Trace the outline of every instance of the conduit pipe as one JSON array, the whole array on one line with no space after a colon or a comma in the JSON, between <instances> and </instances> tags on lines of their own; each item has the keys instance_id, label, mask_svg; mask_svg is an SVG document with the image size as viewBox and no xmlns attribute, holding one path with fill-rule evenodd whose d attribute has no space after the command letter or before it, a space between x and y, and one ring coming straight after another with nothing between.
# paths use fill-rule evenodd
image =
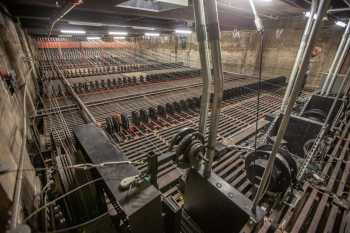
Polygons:
<instances>
[{"instance_id":1,"label":"conduit pipe","mask_svg":"<svg viewBox=\"0 0 350 233\"><path fill-rule=\"evenodd\" d=\"M204 9L204 5L203 0L193 0L193 6L195 21L199 51L201 66L201 75L203 80L203 84L201 102L200 115L199 130L204 136L206 129L206 125L208 114L208 110L210 99L210 85L212 78L211 70L210 66L209 55L208 41L207 37L206 24Z\"/></svg>"},{"instance_id":2,"label":"conduit pipe","mask_svg":"<svg viewBox=\"0 0 350 233\"><path fill-rule=\"evenodd\" d=\"M305 54L306 48L309 44L309 38L314 22L314 17L315 13L316 13L318 0L313 0L311 4L310 15L307 22L302 38L301 42L296 58L288 83L283 100L281 105L281 109L282 113L285 110L291 91L294 86L297 75L301 65L304 61L301 59L303 58Z\"/></svg>"},{"instance_id":3,"label":"conduit pipe","mask_svg":"<svg viewBox=\"0 0 350 233\"><path fill-rule=\"evenodd\" d=\"M205 6L204 4L206 18L208 27L207 26L208 40L210 44L211 52L211 57L213 69L214 93L211 114L209 134L207 156L207 162L204 168L204 174L206 177L210 177L213 162L215 154L215 148L217 140L217 132L220 114L222 98L223 94L223 75L221 58L220 35L217 7L217 0L210 0L205 2Z\"/></svg>"},{"instance_id":4,"label":"conduit pipe","mask_svg":"<svg viewBox=\"0 0 350 233\"><path fill-rule=\"evenodd\" d=\"M320 94L322 94L329 95L332 89L336 79L343 64L347 54L350 47L350 19L345 30L342 37L341 43L338 48L337 52L336 52L339 56L337 61L333 60L332 67L334 64L334 67L332 71L330 70L327 76L328 83L325 83L325 84L322 89L324 92Z\"/></svg>"},{"instance_id":5,"label":"conduit pipe","mask_svg":"<svg viewBox=\"0 0 350 233\"><path fill-rule=\"evenodd\" d=\"M284 137L289 121L291 113L301 87L302 81L302 76L304 75L307 68L307 61L309 60L313 44L315 40L316 33L318 30L323 17L329 7L331 0L321 0L317 11L317 15L311 31L309 35L307 46L304 48L306 49L304 53L301 61L302 61L300 68L295 80L295 85L292 86L291 93L287 101L285 112L283 112L282 118L276 137L274 145L273 143L272 151L269 158L256 195L253 202L253 208L256 207L259 202L263 196L268 187L274 164L275 159L277 152L280 147L281 142ZM313 0L313 4L315 4L315 0ZM298 62L297 60L294 62Z\"/></svg>"},{"instance_id":6,"label":"conduit pipe","mask_svg":"<svg viewBox=\"0 0 350 233\"><path fill-rule=\"evenodd\" d=\"M25 81L24 85L23 98L23 125L22 138L21 149L17 166L17 172L16 176L14 192L13 197L13 203L11 219L10 225L10 229L12 230L16 229L17 226L19 222L19 218L21 209L21 198L23 181L23 177L24 155L26 147L27 129L27 113L26 102L27 88L27 84Z\"/></svg>"},{"instance_id":7,"label":"conduit pipe","mask_svg":"<svg viewBox=\"0 0 350 233\"><path fill-rule=\"evenodd\" d=\"M55 17L51 20L49 34L48 36L50 37L53 29L57 22L58 22L67 14L73 9L77 6L83 3L83 0L70 0L66 5L62 7L62 9L58 12L56 17Z\"/></svg>"}]
</instances>

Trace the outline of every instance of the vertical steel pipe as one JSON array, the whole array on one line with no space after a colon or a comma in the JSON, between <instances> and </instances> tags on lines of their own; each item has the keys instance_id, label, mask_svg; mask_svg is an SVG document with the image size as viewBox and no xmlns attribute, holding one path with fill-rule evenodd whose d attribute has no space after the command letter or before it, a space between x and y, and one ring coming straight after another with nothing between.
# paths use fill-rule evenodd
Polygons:
<instances>
[{"instance_id":1,"label":"vertical steel pipe","mask_svg":"<svg viewBox=\"0 0 350 233\"><path fill-rule=\"evenodd\" d=\"M256 28L258 32L262 32L264 29L262 22L256 10L255 4L254 4L253 0L249 0L250 6L254 16L254 20Z\"/></svg>"},{"instance_id":2,"label":"vertical steel pipe","mask_svg":"<svg viewBox=\"0 0 350 233\"><path fill-rule=\"evenodd\" d=\"M343 34L334 58L331 65L324 83L323 84L321 92L322 95L325 94L328 88L328 86L334 72L334 70L339 60L341 54L344 48L344 46L346 42L347 37L349 36L350 28L350 20Z\"/></svg>"},{"instance_id":3,"label":"vertical steel pipe","mask_svg":"<svg viewBox=\"0 0 350 233\"><path fill-rule=\"evenodd\" d=\"M302 59L305 53L309 40L308 41L314 22L314 18L317 8L317 4L318 0L313 0L311 5L310 16L308 20L302 37L301 42L299 49L297 53L296 59L294 64L292 70L284 96L281 106L282 113L285 109L288 102L288 99L290 95L290 93L295 83L295 80L297 76L299 69L301 65L304 61Z\"/></svg>"},{"instance_id":4,"label":"vertical steel pipe","mask_svg":"<svg viewBox=\"0 0 350 233\"><path fill-rule=\"evenodd\" d=\"M336 79L343 64L347 54L350 47L350 19L345 30L343 34L341 43L338 48L337 53L338 54L339 52L339 56L337 61L332 71L330 70L327 76L328 83L324 83L327 84L323 86L322 90L326 90L321 94L329 95L332 89ZM333 61L332 66L334 62L335 64L335 61Z\"/></svg>"},{"instance_id":5,"label":"vertical steel pipe","mask_svg":"<svg viewBox=\"0 0 350 233\"><path fill-rule=\"evenodd\" d=\"M210 44L211 50L211 57L213 69L214 93L211 114L209 134L207 156L207 162L204 169L204 174L207 178L210 176L213 162L215 154L215 149L217 141L217 134L218 126L220 115L221 105L223 93L223 75L221 58L220 35L219 22L218 18L217 5L217 0L210 0L205 2L205 11L207 23L208 36L208 40Z\"/></svg>"},{"instance_id":6,"label":"vertical steel pipe","mask_svg":"<svg viewBox=\"0 0 350 233\"><path fill-rule=\"evenodd\" d=\"M206 129L206 125L208 114L208 110L210 99L210 85L212 78L210 65L208 44L206 27L206 23L204 11L204 5L203 0L193 0L193 8L194 12L196 29L200 60L201 64L201 75L203 80L203 84L201 101L200 116L199 126L199 130L204 136Z\"/></svg>"},{"instance_id":7,"label":"vertical steel pipe","mask_svg":"<svg viewBox=\"0 0 350 233\"><path fill-rule=\"evenodd\" d=\"M302 81L302 77L305 73L307 68L307 61L309 60L312 48L314 42L316 37L316 33L320 26L322 19L326 12L329 7L331 0L321 0L317 11L317 15L311 31L309 35L307 46L304 48L306 49L301 61L302 61L300 68L295 80L295 83L292 88L291 93L287 101L286 109L282 116L282 118L276 137L275 142L273 145L271 153L265 169L256 195L253 202L253 210L254 210L268 188L276 155L281 143L287 129L291 113L301 87Z\"/></svg>"}]
</instances>

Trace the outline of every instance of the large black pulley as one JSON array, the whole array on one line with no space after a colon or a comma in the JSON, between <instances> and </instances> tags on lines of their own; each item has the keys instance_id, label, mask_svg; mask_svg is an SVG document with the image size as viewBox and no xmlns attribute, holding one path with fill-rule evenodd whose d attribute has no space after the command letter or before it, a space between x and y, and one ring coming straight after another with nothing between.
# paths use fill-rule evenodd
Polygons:
<instances>
[{"instance_id":1,"label":"large black pulley","mask_svg":"<svg viewBox=\"0 0 350 233\"><path fill-rule=\"evenodd\" d=\"M157 110L155 108L151 107L148 109L149 115L149 117L153 120L157 120L158 116L157 115Z\"/></svg>"},{"instance_id":2,"label":"large black pulley","mask_svg":"<svg viewBox=\"0 0 350 233\"><path fill-rule=\"evenodd\" d=\"M290 185L295 181L297 174L297 166L296 162L288 151L284 149L279 149L276 157L270 180L268 191L274 193L278 193L285 192ZM257 186L260 184L263 174L268 162L272 149L272 145L266 144L258 147L256 151L250 152L247 156L245 160L245 168L247 176L250 182Z\"/></svg>"},{"instance_id":3,"label":"large black pulley","mask_svg":"<svg viewBox=\"0 0 350 233\"><path fill-rule=\"evenodd\" d=\"M180 167L185 168L194 167L198 168L199 164L205 152L204 136L197 131L191 128L186 127L179 130L175 137L171 141L169 146L169 150L173 150L174 146L176 146L176 152L175 161Z\"/></svg>"}]
</instances>

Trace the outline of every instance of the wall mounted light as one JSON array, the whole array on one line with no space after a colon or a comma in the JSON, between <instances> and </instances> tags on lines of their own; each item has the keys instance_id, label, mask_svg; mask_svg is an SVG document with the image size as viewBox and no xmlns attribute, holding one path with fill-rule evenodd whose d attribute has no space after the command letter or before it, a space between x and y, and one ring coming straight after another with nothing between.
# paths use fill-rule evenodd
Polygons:
<instances>
[{"instance_id":1,"label":"wall mounted light","mask_svg":"<svg viewBox=\"0 0 350 233\"><path fill-rule=\"evenodd\" d=\"M338 26L345 28L346 27L346 23L345 23L341 21L336 21L336 23L334 23Z\"/></svg>"}]
</instances>

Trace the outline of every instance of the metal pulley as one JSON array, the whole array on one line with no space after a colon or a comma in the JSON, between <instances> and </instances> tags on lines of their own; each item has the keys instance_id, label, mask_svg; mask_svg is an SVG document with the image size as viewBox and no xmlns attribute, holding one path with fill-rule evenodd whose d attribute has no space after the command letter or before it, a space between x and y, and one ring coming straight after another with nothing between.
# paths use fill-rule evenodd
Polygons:
<instances>
[{"instance_id":1,"label":"metal pulley","mask_svg":"<svg viewBox=\"0 0 350 233\"><path fill-rule=\"evenodd\" d=\"M127 113L123 113L123 115L122 113L120 117L121 119L121 124L124 129L128 129L129 127L129 122L128 115Z\"/></svg>"},{"instance_id":2,"label":"metal pulley","mask_svg":"<svg viewBox=\"0 0 350 233\"><path fill-rule=\"evenodd\" d=\"M271 175L270 182L268 190L273 193L278 193L285 192L291 184L295 181L297 174L297 170L298 170L296 162L288 151L284 149L279 149L276 158L273 170ZM249 153L245 159L245 168L248 180L257 187L260 184L263 174L268 162L272 149L272 145L266 144L257 148L257 150Z\"/></svg>"},{"instance_id":3,"label":"metal pulley","mask_svg":"<svg viewBox=\"0 0 350 233\"><path fill-rule=\"evenodd\" d=\"M180 167L185 168L193 167L194 168L199 168L200 163L205 153L205 143L204 136L200 133L191 128L186 127L179 130L175 137L171 141L169 146L169 150L173 150L176 146L175 150L176 152L175 161Z\"/></svg>"},{"instance_id":4,"label":"metal pulley","mask_svg":"<svg viewBox=\"0 0 350 233\"><path fill-rule=\"evenodd\" d=\"M194 110L196 108L195 103L192 98L188 98L186 101L188 107L192 110Z\"/></svg>"},{"instance_id":5,"label":"metal pulley","mask_svg":"<svg viewBox=\"0 0 350 233\"><path fill-rule=\"evenodd\" d=\"M149 117L153 120L157 120L158 116L157 115L157 110L155 108L151 107L148 109L149 115Z\"/></svg>"},{"instance_id":6,"label":"metal pulley","mask_svg":"<svg viewBox=\"0 0 350 233\"><path fill-rule=\"evenodd\" d=\"M188 105L186 101L185 100L181 100L180 103L181 109L186 112L188 111Z\"/></svg>"},{"instance_id":7,"label":"metal pulley","mask_svg":"<svg viewBox=\"0 0 350 233\"><path fill-rule=\"evenodd\" d=\"M119 120L117 116L112 116L112 118L114 129L116 133L120 133L120 124Z\"/></svg>"},{"instance_id":8,"label":"metal pulley","mask_svg":"<svg viewBox=\"0 0 350 233\"><path fill-rule=\"evenodd\" d=\"M148 123L149 121L149 116L147 111L143 109L142 108L139 112L140 117L140 121L144 123Z\"/></svg>"},{"instance_id":9,"label":"metal pulley","mask_svg":"<svg viewBox=\"0 0 350 233\"><path fill-rule=\"evenodd\" d=\"M108 117L105 119L106 123L106 130L109 134L118 133L120 132L120 124L118 118L117 120L117 116L110 116L112 117Z\"/></svg>"},{"instance_id":10,"label":"metal pulley","mask_svg":"<svg viewBox=\"0 0 350 233\"><path fill-rule=\"evenodd\" d=\"M174 114L175 111L173 105L169 103L168 102L165 106L166 112L169 114Z\"/></svg>"},{"instance_id":11,"label":"metal pulley","mask_svg":"<svg viewBox=\"0 0 350 233\"><path fill-rule=\"evenodd\" d=\"M157 108L157 115L161 116L159 117L164 117L165 119L166 115L166 110L165 109L162 105L158 105Z\"/></svg>"},{"instance_id":12,"label":"metal pulley","mask_svg":"<svg viewBox=\"0 0 350 233\"><path fill-rule=\"evenodd\" d=\"M136 111L132 111L131 117L132 119L132 123L137 126L141 125L140 124L140 117L138 112Z\"/></svg>"},{"instance_id":13,"label":"metal pulley","mask_svg":"<svg viewBox=\"0 0 350 233\"><path fill-rule=\"evenodd\" d=\"M197 108L199 108L201 104L201 101L199 97L194 97L192 98L194 103Z\"/></svg>"},{"instance_id":14,"label":"metal pulley","mask_svg":"<svg viewBox=\"0 0 350 233\"><path fill-rule=\"evenodd\" d=\"M107 117L105 120L106 124L106 131L110 134L112 134L114 130L113 129L113 123L111 117Z\"/></svg>"},{"instance_id":15,"label":"metal pulley","mask_svg":"<svg viewBox=\"0 0 350 233\"><path fill-rule=\"evenodd\" d=\"M174 103L173 101L173 106L175 111L179 113L181 112L181 108L180 104L176 101Z\"/></svg>"}]
</instances>

